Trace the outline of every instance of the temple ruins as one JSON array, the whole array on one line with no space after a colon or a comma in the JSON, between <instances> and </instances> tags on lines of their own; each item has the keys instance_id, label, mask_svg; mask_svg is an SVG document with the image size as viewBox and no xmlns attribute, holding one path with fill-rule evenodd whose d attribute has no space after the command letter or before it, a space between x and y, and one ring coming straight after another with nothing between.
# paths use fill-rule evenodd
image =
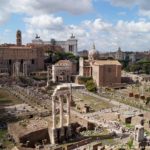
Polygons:
<instances>
[{"instance_id":1,"label":"temple ruins","mask_svg":"<svg viewBox=\"0 0 150 150\"><path fill-rule=\"evenodd\" d=\"M61 86L62 85L58 86L57 87L54 91L53 95L52 96L52 128L49 128L49 132L51 143L52 144L60 143L66 141L68 141L69 138L72 138L72 130L70 120L70 109L71 97L71 93L69 87ZM60 104L58 105L59 107L60 112L59 117L59 127L56 127L56 105L58 103ZM66 104L67 102L66 109L66 118L67 122L65 126L63 120L64 113L63 109L65 105L64 104L64 99L66 99Z\"/></svg>"}]
</instances>

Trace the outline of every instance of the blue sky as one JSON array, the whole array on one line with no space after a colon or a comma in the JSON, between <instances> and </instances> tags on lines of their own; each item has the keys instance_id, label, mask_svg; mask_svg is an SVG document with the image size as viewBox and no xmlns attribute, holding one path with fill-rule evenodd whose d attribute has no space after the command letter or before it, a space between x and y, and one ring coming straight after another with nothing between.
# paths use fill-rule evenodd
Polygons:
<instances>
[{"instance_id":1,"label":"blue sky","mask_svg":"<svg viewBox=\"0 0 150 150\"><path fill-rule=\"evenodd\" d=\"M100 52L109 51L115 51L119 46L125 51L142 51L150 49L149 43L150 37L150 0L84 0L30 0L0 0L0 43L15 43L15 33L17 29L21 29L23 36L23 40L24 44L31 42L37 33L44 40L49 40L54 37L57 40L64 40L68 39L72 32L74 33L79 42L79 50L86 49L91 49L93 41L96 45L96 47Z\"/></svg>"}]
</instances>

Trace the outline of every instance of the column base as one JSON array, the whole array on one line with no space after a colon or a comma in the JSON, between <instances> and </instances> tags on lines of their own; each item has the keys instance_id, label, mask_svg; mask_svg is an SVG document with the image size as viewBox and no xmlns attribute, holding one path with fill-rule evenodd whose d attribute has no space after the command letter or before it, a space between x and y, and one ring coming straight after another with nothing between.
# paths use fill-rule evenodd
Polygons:
<instances>
[{"instance_id":1,"label":"column base","mask_svg":"<svg viewBox=\"0 0 150 150\"><path fill-rule=\"evenodd\" d=\"M55 129L51 129L50 136L50 140L51 144L57 144L58 143L57 134L57 128Z\"/></svg>"},{"instance_id":2,"label":"column base","mask_svg":"<svg viewBox=\"0 0 150 150\"><path fill-rule=\"evenodd\" d=\"M50 135L50 140L51 144L61 144L61 143L69 141L72 137L73 139L73 132L71 124L69 126L65 126L60 128L52 129L51 128Z\"/></svg>"}]
</instances>

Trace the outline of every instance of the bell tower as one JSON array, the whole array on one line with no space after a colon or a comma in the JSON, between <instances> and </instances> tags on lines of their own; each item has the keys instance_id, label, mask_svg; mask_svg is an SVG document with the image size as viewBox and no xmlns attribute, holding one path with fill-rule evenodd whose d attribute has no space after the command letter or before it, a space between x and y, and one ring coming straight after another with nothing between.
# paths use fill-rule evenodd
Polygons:
<instances>
[{"instance_id":1,"label":"bell tower","mask_svg":"<svg viewBox=\"0 0 150 150\"><path fill-rule=\"evenodd\" d=\"M16 35L16 42L17 46L21 46L22 44L22 38L21 31L19 30L17 30Z\"/></svg>"}]
</instances>

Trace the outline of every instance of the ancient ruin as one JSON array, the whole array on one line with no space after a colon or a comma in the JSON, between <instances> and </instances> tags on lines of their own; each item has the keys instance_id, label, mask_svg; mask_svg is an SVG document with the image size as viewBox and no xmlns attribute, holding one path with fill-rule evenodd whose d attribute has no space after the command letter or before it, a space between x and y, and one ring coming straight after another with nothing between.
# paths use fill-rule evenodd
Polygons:
<instances>
[{"instance_id":1,"label":"ancient ruin","mask_svg":"<svg viewBox=\"0 0 150 150\"><path fill-rule=\"evenodd\" d=\"M71 99L71 95L69 87L59 86L58 85L54 92L52 96L52 128L53 129L49 128L49 132L51 143L51 144L62 143L64 141L66 141L73 136L72 135L70 120L70 107ZM60 112L59 119L59 127L56 126L56 104L58 104L59 102L59 108ZM66 110L66 118L67 122L65 126L63 120L64 112L63 114L64 102L64 98L65 98L67 103Z\"/></svg>"},{"instance_id":2,"label":"ancient ruin","mask_svg":"<svg viewBox=\"0 0 150 150\"><path fill-rule=\"evenodd\" d=\"M19 63L18 61L14 63L13 66L13 77L17 77L20 76L20 61Z\"/></svg>"},{"instance_id":3,"label":"ancient ruin","mask_svg":"<svg viewBox=\"0 0 150 150\"><path fill-rule=\"evenodd\" d=\"M50 66L48 66L47 69L47 87L49 87L50 83L51 70Z\"/></svg>"}]
</instances>

